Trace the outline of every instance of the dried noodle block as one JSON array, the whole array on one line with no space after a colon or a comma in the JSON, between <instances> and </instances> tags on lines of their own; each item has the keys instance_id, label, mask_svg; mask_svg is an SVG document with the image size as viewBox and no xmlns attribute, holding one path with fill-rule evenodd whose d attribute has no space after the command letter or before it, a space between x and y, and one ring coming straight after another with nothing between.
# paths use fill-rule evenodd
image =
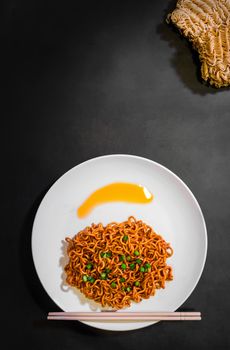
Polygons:
<instances>
[{"instance_id":1,"label":"dried noodle block","mask_svg":"<svg viewBox=\"0 0 230 350\"><path fill-rule=\"evenodd\" d=\"M178 28L182 35L192 42L194 48L198 51L201 64L201 74L203 79L218 88L230 85L230 0L179 0L177 3L176 8L170 15L169 13L167 20L170 21Z\"/></svg>"}]
</instances>

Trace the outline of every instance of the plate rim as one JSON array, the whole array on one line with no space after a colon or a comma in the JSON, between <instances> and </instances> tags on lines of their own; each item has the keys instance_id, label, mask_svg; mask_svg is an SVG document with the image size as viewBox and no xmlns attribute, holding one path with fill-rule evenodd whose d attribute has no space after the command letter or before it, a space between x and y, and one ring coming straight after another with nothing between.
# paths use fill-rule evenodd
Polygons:
<instances>
[{"instance_id":1,"label":"plate rim","mask_svg":"<svg viewBox=\"0 0 230 350\"><path fill-rule=\"evenodd\" d=\"M198 201L193 193L186 183L175 173L165 166L153 160L140 156L131 154L119 153L112 154L107 154L94 157L86 160L74 166L68 170L64 173L52 183L41 200L34 217L31 234L31 248L33 263L39 280L42 286L46 293L49 297L59 308L63 310L56 298L50 296L43 283L39 275L38 269L35 262L34 243L34 238L35 224L37 220L39 212L44 200L48 196L50 191L66 176L77 168L81 168L89 163L96 161L100 159L113 158L126 158L126 157L144 161L153 164L167 172L177 180L188 192L190 196L197 208L199 212L201 218L202 224L204 231L204 253L200 271L196 279L193 287L190 291L185 297L181 303L179 307L184 304L187 299L191 296L197 285L203 273L205 265L207 259L208 243L207 227L202 210ZM115 331L113 332L122 331L130 331L145 328L159 322L153 322L149 321L146 325L130 328L132 329L123 329L119 330L113 329L109 329L92 324L90 321L79 321L82 323L94 328L109 331Z\"/></svg>"}]
</instances>

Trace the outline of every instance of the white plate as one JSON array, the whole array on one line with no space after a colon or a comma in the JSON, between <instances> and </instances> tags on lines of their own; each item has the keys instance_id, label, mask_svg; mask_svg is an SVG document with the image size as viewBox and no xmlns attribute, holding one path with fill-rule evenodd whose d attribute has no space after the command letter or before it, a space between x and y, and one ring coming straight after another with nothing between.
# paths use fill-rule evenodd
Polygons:
<instances>
[{"instance_id":1,"label":"white plate","mask_svg":"<svg viewBox=\"0 0 230 350\"><path fill-rule=\"evenodd\" d=\"M157 291L155 296L141 302L137 304L133 303L129 311L175 311L187 299L194 289L201 275L205 263L207 248L207 235L205 223L199 204L192 193L179 177L160 164L144 158L128 155L108 155L89 160L71 169L55 182L42 201L35 217L32 234L32 252L35 266L42 285L56 304L64 311L86 311L99 310L100 306L86 298L79 292L65 284L65 275L62 270L67 261L64 239L68 236L72 237L80 230L94 222L106 224L112 221L124 221L131 215L150 224L157 233L161 234L166 241L170 242L175 254L167 261L173 268L174 280L166 283L166 288ZM96 207L85 219L79 219L76 214L76 210L91 193L101 187L114 182L127 182L139 184L146 186L154 196L154 200L148 204L110 203ZM140 322L92 321L94 322L83 322L94 327L109 330L128 330L142 328L155 322Z\"/></svg>"}]
</instances>

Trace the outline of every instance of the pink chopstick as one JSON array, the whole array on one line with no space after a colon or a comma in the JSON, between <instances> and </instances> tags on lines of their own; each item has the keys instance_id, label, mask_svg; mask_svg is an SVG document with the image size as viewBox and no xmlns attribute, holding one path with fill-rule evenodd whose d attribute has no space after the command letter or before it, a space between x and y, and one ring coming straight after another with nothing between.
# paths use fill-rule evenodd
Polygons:
<instances>
[{"instance_id":1,"label":"pink chopstick","mask_svg":"<svg viewBox=\"0 0 230 350\"><path fill-rule=\"evenodd\" d=\"M170 321L197 321L201 320L201 312L112 312L106 311L108 312L49 312L47 319L50 320L68 320L91 321L112 321L116 320L137 321L159 321L163 320Z\"/></svg>"}]
</instances>

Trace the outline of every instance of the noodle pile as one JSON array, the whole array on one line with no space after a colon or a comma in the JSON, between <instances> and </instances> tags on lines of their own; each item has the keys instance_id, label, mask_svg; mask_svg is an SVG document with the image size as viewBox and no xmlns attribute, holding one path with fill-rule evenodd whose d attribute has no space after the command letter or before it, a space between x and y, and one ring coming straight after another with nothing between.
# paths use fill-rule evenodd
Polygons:
<instances>
[{"instance_id":1,"label":"noodle pile","mask_svg":"<svg viewBox=\"0 0 230 350\"><path fill-rule=\"evenodd\" d=\"M230 0L178 0L176 8L172 13L168 15L168 21L170 21L179 29L181 33L193 43L193 47L198 51L201 64L201 73L203 79L218 88L221 87L230 85Z\"/></svg>"},{"instance_id":2,"label":"noodle pile","mask_svg":"<svg viewBox=\"0 0 230 350\"><path fill-rule=\"evenodd\" d=\"M173 279L172 268L166 264L166 259L172 255L173 251L169 243L166 243L162 237L154 232L152 228L140 220L136 220L132 215L127 221L120 223L112 222L104 227L101 223L92 225L79 232L73 239L65 238L68 244L67 250L69 261L65 267L65 271L67 276L66 280L69 285L78 288L86 297L94 300L103 306L108 306L115 309L119 309L130 306L131 301L139 302L143 299L146 299L155 294L156 289L165 288L165 281Z\"/></svg>"}]
</instances>

